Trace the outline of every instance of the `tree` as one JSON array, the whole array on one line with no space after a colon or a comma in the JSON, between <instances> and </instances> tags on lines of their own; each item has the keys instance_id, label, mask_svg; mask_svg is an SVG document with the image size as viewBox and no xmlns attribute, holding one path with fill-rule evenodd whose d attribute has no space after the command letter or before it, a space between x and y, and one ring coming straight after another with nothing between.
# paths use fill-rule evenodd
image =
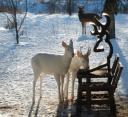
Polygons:
<instances>
[{"instance_id":1,"label":"tree","mask_svg":"<svg viewBox=\"0 0 128 117\"><path fill-rule=\"evenodd\" d=\"M19 24L18 20L17 15L20 11L19 9L18 11L18 2L19 4L20 0L4 0L5 4L6 2L6 7L5 5L4 9L5 7L4 12L7 12L11 14L11 18L7 15L9 14L5 14L7 17L8 23L9 23L14 26L15 32L16 42L18 45L19 41L19 36L20 30L25 19L27 14L27 0L25 0L26 5L25 12L24 16L23 17L20 22Z\"/></svg>"},{"instance_id":2,"label":"tree","mask_svg":"<svg viewBox=\"0 0 128 117\"><path fill-rule=\"evenodd\" d=\"M115 14L117 14L117 0L106 0L104 6L103 12L104 12L108 13L111 19L110 27L109 30L110 34L110 38L115 38Z\"/></svg>"},{"instance_id":3,"label":"tree","mask_svg":"<svg viewBox=\"0 0 128 117\"><path fill-rule=\"evenodd\" d=\"M67 0L67 13L70 15L72 15L72 0Z\"/></svg>"},{"instance_id":4,"label":"tree","mask_svg":"<svg viewBox=\"0 0 128 117\"><path fill-rule=\"evenodd\" d=\"M50 0L49 7L51 15L53 13L55 13L56 4L56 0Z\"/></svg>"}]
</instances>

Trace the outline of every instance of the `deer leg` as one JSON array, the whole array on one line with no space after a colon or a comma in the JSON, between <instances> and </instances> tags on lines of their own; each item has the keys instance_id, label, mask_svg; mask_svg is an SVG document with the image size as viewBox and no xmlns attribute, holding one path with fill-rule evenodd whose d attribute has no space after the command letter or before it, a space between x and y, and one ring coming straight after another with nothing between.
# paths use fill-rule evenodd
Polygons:
<instances>
[{"instance_id":1,"label":"deer leg","mask_svg":"<svg viewBox=\"0 0 128 117\"><path fill-rule=\"evenodd\" d=\"M72 88L71 97L71 101L75 100L74 99L74 85L76 76L76 72L72 73Z\"/></svg>"},{"instance_id":2,"label":"deer leg","mask_svg":"<svg viewBox=\"0 0 128 117\"><path fill-rule=\"evenodd\" d=\"M64 81L64 75L61 75L60 79L61 83L60 87L61 93L61 102L64 102L64 93L63 89Z\"/></svg>"},{"instance_id":3,"label":"deer leg","mask_svg":"<svg viewBox=\"0 0 128 117\"><path fill-rule=\"evenodd\" d=\"M33 87L33 94L32 103L34 106L35 102L35 88L37 80L39 76L39 73L35 71L34 74Z\"/></svg>"},{"instance_id":4,"label":"deer leg","mask_svg":"<svg viewBox=\"0 0 128 117\"><path fill-rule=\"evenodd\" d=\"M34 78L33 83L33 96L32 103L34 106L35 102L35 90L36 80Z\"/></svg>"},{"instance_id":5,"label":"deer leg","mask_svg":"<svg viewBox=\"0 0 128 117\"><path fill-rule=\"evenodd\" d=\"M40 77L40 98L42 98L42 77Z\"/></svg>"},{"instance_id":6,"label":"deer leg","mask_svg":"<svg viewBox=\"0 0 128 117\"><path fill-rule=\"evenodd\" d=\"M69 81L69 73L67 73L66 81L64 89L64 97L67 102L68 99L68 93Z\"/></svg>"},{"instance_id":7,"label":"deer leg","mask_svg":"<svg viewBox=\"0 0 128 117\"><path fill-rule=\"evenodd\" d=\"M57 83L58 89L58 95L59 103L61 103L61 99L60 86L60 75L54 75L55 78Z\"/></svg>"},{"instance_id":8,"label":"deer leg","mask_svg":"<svg viewBox=\"0 0 128 117\"><path fill-rule=\"evenodd\" d=\"M82 23L82 34L84 34L84 23Z\"/></svg>"},{"instance_id":9,"label":"deer leg","mask_svg":"<svg viewBox=\"0 0 128 117\"><path fill-rule=\"evenodd\" d=\"M84 25L84 34L86 34L86 22Z\"/></svg>"}]
</instances>

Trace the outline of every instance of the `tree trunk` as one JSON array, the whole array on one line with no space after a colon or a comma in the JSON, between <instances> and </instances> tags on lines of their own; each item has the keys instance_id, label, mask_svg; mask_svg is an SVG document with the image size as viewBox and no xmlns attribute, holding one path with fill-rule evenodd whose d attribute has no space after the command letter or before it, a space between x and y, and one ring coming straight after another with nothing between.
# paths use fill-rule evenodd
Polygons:
<instances>
[{"instance_id":1,"label":"tree trunk","mask_svg":"<svg viewBox=\"0 0 128 117\"><path fill-rule=\"evenodd\" d=\"M117 12L117 0L111 0L113 1L109 0L106 0L104 5L104 9L103 12L108 13L110 17L111 21L109 29L108 28L110 35L110 39L115 38L116 34L115 36L115 15Z\"/></svg>"},{"instance_id":2,"label":"tree trunk","mask_svg":"<svg viewBox=\"0 0 128 117\"><path fill-rule=\"evenodd\" d=\"M115 38L115 15L113 14L109 14L109 15L111 19L111 21L109 29L110 35L110 39Z\"/></svg>"},{"instance_id":3,"label":"tree trunk","mask_svg":"<svg viewBox=\"0 0 128 117\"><path fill-rule=\"evenodd\" d=\"M55 6L56 0L51 0L50 3L49 7L50 11L50 15L51 14L55 13L55 9L56 5Z\"/></svg>"},{"instance_id":4,"label":"tree trunk","mask_svg":"<svg viewBox=\"0 0 128 117\"><path fill-rule=\"evenodd\" d=\"M72 15L72 0L67 0L67 13L70 15Z\"/></svg>"},{"instance_id":5,"label":"tree trunk","mask_svg":"<svg viewBox=\"0 0 128 117\"><path fill-rule=\"evenodd\" d=\"M17 20L15 23L16 26L15 27L16 37L16 41L18 45L19 43L19 32L17 28Z\"/></svg>"}]
</instances>

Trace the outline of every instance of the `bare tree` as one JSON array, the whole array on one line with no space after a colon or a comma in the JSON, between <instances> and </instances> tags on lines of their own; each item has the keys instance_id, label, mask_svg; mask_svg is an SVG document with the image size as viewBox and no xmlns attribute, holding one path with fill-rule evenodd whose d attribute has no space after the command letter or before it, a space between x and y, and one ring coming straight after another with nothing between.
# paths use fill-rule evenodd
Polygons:
<instances>
[{"instance_id":1,"label":"bare tree","mask_svg":"<svg viewBox=\"0 0 128 117\"><path fill-rule=\"evenodd\" d=\"M16 43L18 44L19 43L19 39L20 35L18 34L20 34L20 30L25 19L27 14L27 0L25 0L26 8L25 9L25 13L23 17L19 23L18 20L17 14L21 12L22 11L18 10L18 4L20 0L5 0L7 6L5 6L5 8L3 12L7 12L11 14L11 19L6 13L5 15L7 16L7 20L9 24L8 23L9 27L9 28L11 27L9 26L14 27L15 31ZM9 25L10 23L11 25Z\"/></svg>"},{"instance_id":2,"label":"bare tree","mask_svg":"<svg viewBox=\"0 0 128 117\"><path fill-rule=\"evenodd\" d=\"M50 2L49 7L51 15L53 13L55 13L56 4L56 0L50 0Z\"/></svg>"},{"instance_id":3,"label":"bare tree","mask_svg":"<svg viewBox=\"0 0 128 117\"><path fill-rule=\"evenodd\" d=\"M67 13L70 15L72 15L72 0L67 0Z\"/></svg>"}]
</instances>

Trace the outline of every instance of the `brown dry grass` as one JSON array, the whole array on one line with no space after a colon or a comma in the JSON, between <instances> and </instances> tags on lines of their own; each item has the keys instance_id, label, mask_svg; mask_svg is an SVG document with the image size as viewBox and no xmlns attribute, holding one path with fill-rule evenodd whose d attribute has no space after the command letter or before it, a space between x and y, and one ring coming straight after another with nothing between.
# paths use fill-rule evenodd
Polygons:
<instances>
[{"instance_id":1,"label":"brown dry grass","mask_svg":"<svg viewBox=\"0 0 128 117\"><path fill-rule=\"evenodd\" d=\"M0 12L6 12L12 14L14 14L14 9L10 7L0 6ZM17 13L21 13L23 12L19 9L16 9Z\"/></svg>"},{"instance_id":2,"label":"brown dry grass","mask_svg":"<svg viewBox=\"0 0 128 117\"><path fill-rule=\"evenodd\" d=\"M117 113L117 117L128 117L128 97L118 96L117 95L116 100Z\"/></svg>"}]
</instances>

